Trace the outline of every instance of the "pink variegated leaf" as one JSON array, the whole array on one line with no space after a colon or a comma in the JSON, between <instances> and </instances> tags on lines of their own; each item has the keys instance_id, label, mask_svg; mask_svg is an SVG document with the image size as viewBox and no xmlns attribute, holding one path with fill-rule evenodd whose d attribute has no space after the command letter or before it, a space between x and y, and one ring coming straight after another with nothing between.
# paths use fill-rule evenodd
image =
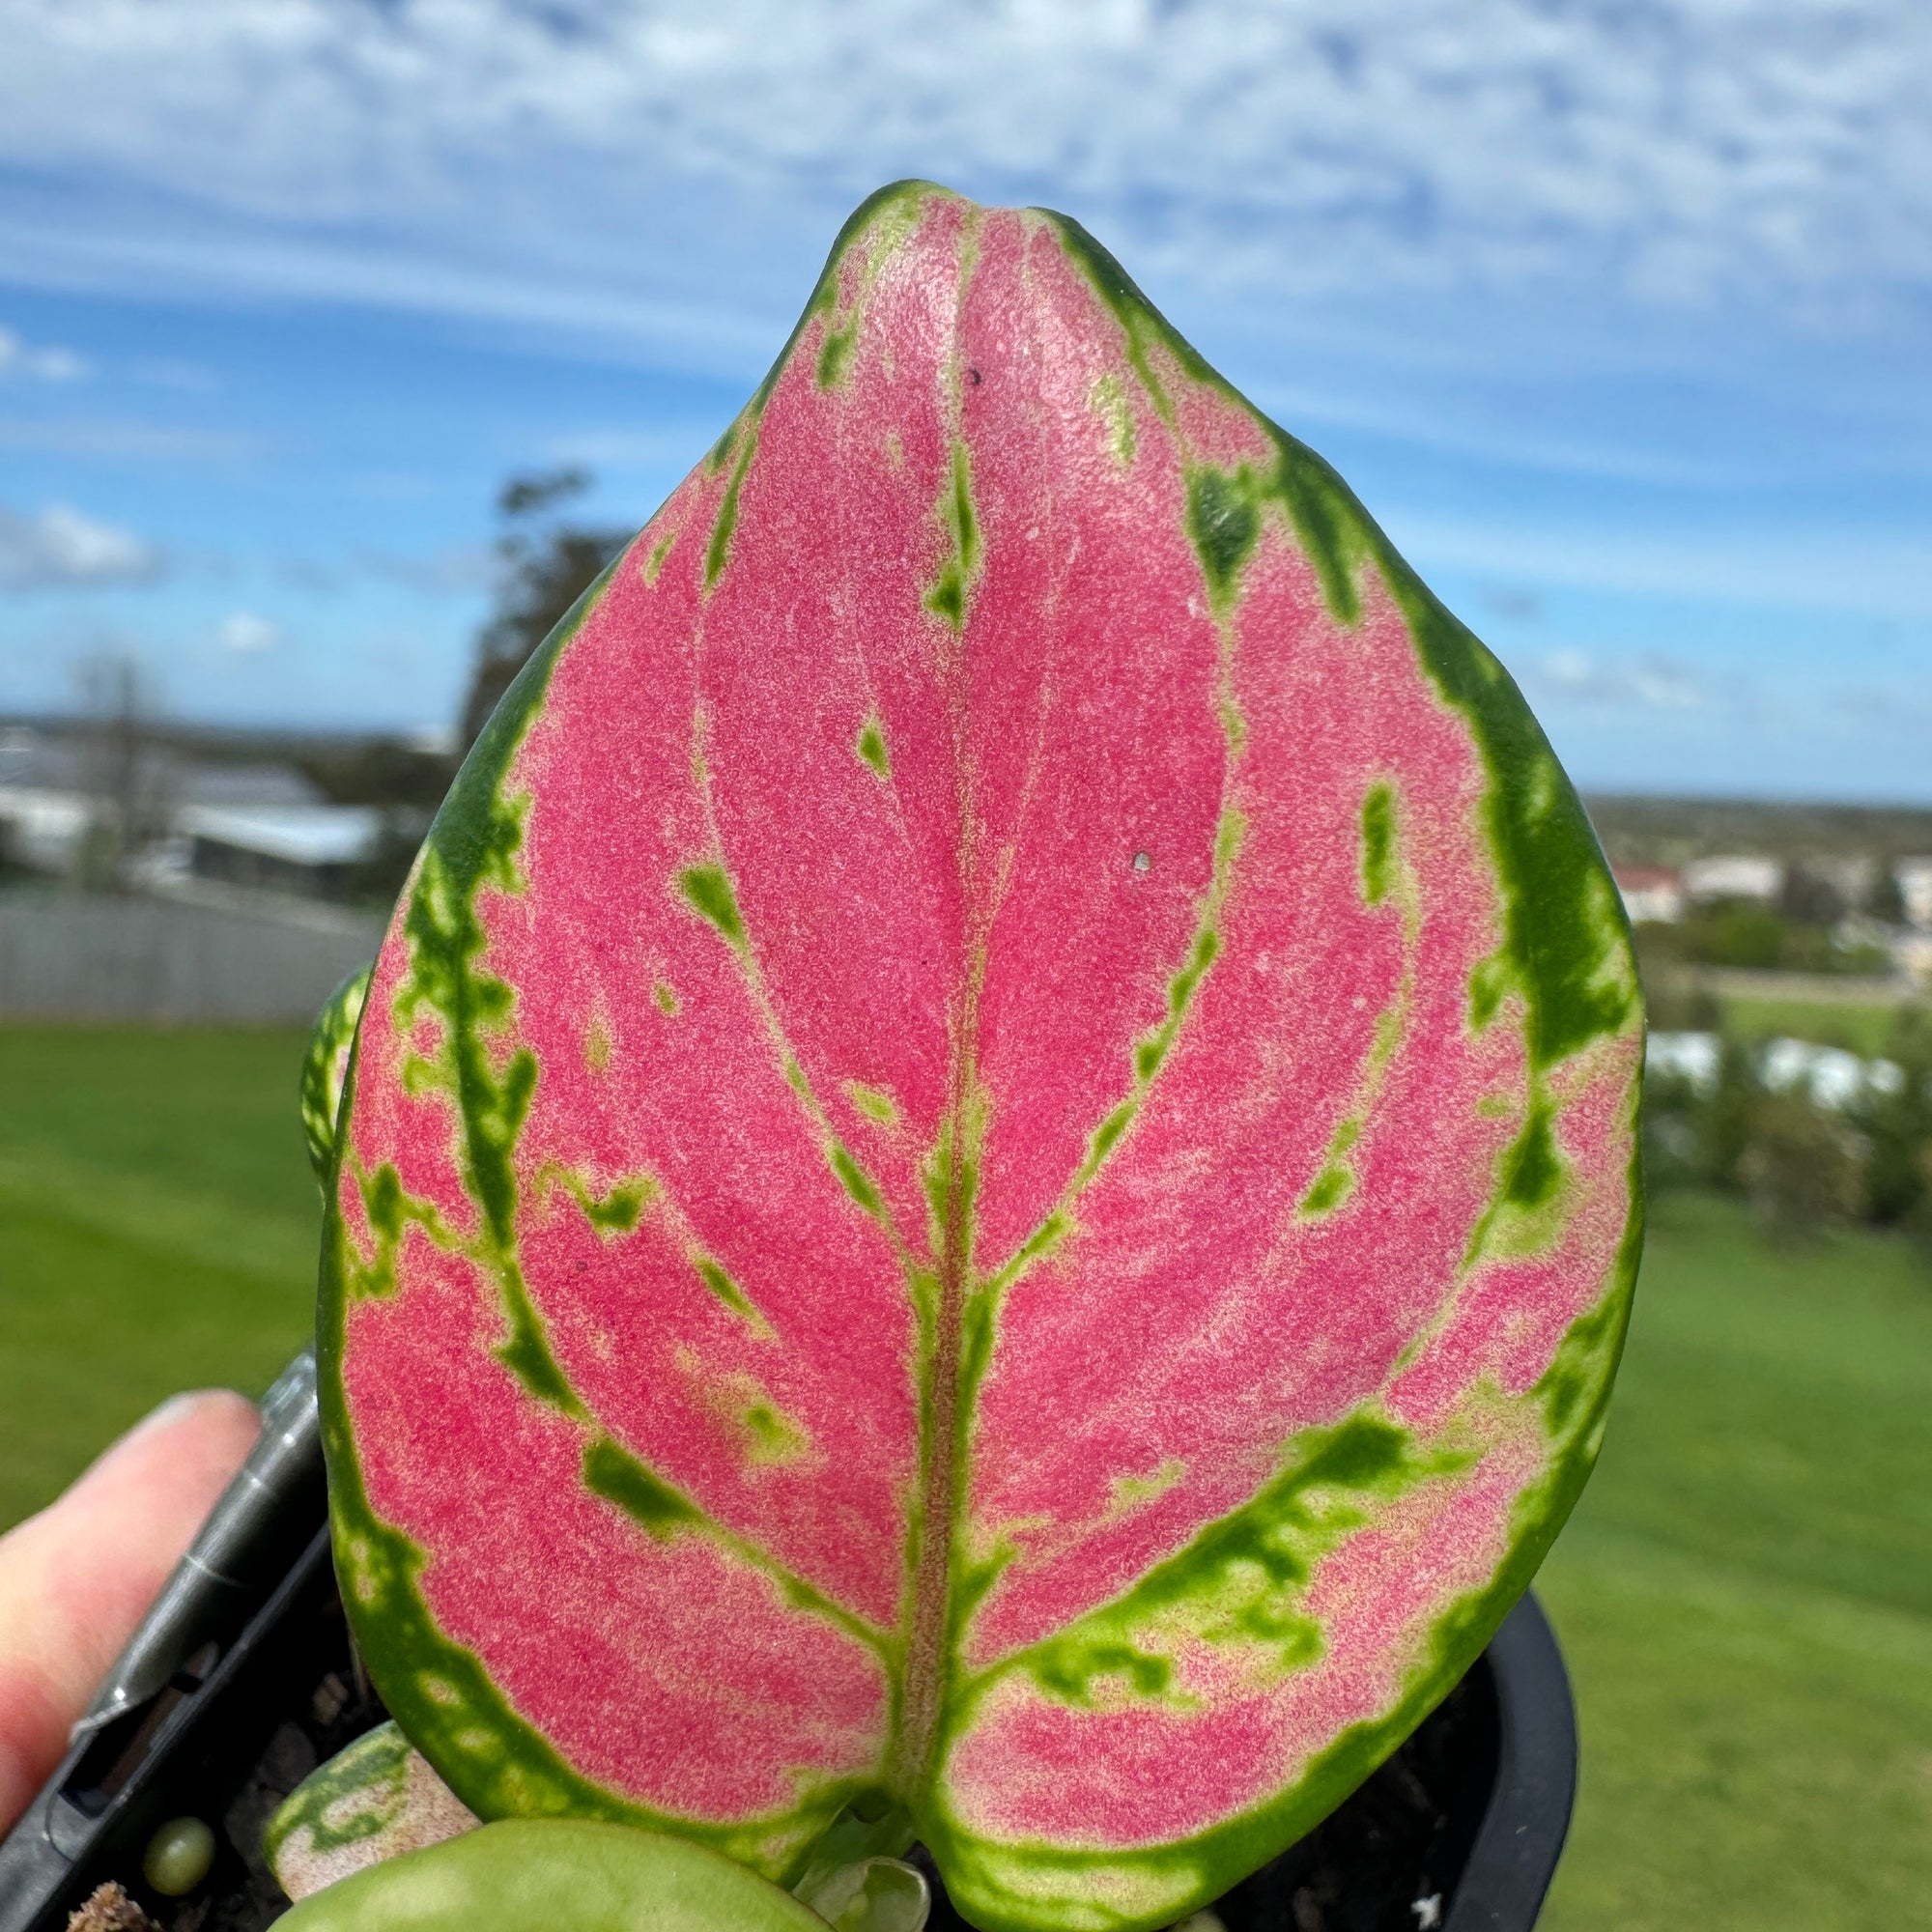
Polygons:
<instances>
[{"instance_id":1,"label":"pink variegated leaf","mask_svg":"<svg viewBox=\"0 0 1932 1932\"><path fill-rule=\"evenodd\" d=\"M1641 1022L1621 908L1578 804L1508 676L1411 574L1334 473L1221 383L1078 227L1047 212L987 210L919 183L883 191L854 215L786 352L745 413L530 664L476 747L436 826L374 974L333 1185L320 1327L339 1565L371 1670L409 1735L479 1815L578 1813L683 1832L783 1879L843 1807L900 1806L968 1917L987 1927L1141 1927L1177 1919L1312 1826L1412 1728L1473 1659L1542 1558L1595 1457L1639 1251L1633 1130Z\"/></svg>"}]
</instances>

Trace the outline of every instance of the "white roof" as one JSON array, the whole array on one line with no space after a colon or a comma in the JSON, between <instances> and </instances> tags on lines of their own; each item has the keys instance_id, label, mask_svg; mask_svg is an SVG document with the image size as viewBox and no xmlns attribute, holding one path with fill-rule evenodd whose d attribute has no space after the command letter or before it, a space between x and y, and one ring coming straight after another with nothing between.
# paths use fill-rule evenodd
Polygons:
<instances>
[{"instance_id":1,"label":"white roof","mask_svg":"<svg viewBox=\"0 0 1932 1932\"><path fill-rule=\"evenodd\" d=\"M363 857L374 847L382 829L382 811L374 807L306 806L238 808L192 806L181 810L177 822L182 833L298 865L318 865L354 862Z\"/></svg>"},{"instance_id":2,"label":"white roof","mask_svg":"<svg viewBox=\"0 0 1932 1932\"><path fill-rule=\"evenodd\" d=\"M1682 868L1683 884L1691 896L1700 898L1729 896L1766 898L1776 897L1782 884L1784 868L1780 860L1757 855L1735 854L1711 856L1692 860Z\"/></svg>"}]
</instances>

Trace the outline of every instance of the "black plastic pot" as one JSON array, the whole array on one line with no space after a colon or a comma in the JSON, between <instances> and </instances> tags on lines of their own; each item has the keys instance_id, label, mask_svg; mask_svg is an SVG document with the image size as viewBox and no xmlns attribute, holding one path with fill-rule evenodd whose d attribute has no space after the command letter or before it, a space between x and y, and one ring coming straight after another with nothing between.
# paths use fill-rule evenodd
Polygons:
<instances>
[{"instance_id":1,"label":"black plastic pot","mask_svg":"<svg viewBox=\"0 0 1932 1932\"><path fill-rule=\"evenodd\" d=\"M313 1423L312 1369L298 1363L267 1402L265 1437L113 1676L62 1766L0 1848L0 1932L65 1932L69 1916L104 1881L120 1882L168 1932L257 1932L287 1907L258 1854L263 1826L283 1796L321 1762L384 1716L354 1658L330 1563ZM1461 1684L1390 1760L1315 1832L1216 1902L1226 1932L1524 1932L1534 1925L1566 1834L1576 1784L1577 1744L1573 1702L1556 1640L1533 1597L1523 1599ZM158 1897L142 1881L143 1852L158 1825L187 1815L213 1826L217 1857L206 1880L183 1901ZM934 1932L964 1925L935 1883Z\"/></svg>"}]
</instances>

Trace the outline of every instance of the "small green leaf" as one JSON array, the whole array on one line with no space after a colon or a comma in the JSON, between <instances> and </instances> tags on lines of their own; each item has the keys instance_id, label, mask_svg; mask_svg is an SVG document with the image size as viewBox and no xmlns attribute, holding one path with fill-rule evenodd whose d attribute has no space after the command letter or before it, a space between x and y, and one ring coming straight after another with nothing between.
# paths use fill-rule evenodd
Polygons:
<instances>
[{"instance_id":1,"label":"small green leaf","mask_svg":"<svg viewBox=\"0 0 1932 1932\"><path fill-rule=\"evenodd\" d=\"M373 972L373 963L356 970L336 988L320 1011L313 1026L300 1075L300 1109L310 1161L325 1188L335 1149L337 1122L354 1037Z\"/></svg>"},{"instance_id":2,"label":"small green leaf","mask_svg":"<svg viewBox=\"0 0 1932 1932\"><path fill-rule=\"evenodd\" d=\"M897 1859L878 1857L835 1868L810 1884L802 1882L795 1893L838 1932L923 1932L930 1911L930 1892L923 1872Z\"/></svg>"},{"instance_id":3,"label":"small green leaf","mask_svg":"<svg viewBox=\"0 0 1932 1932\"><path fill-rule=\"evenodd\" d=\"M369 1867L302 1901L277 1922L284 1932L530 1932L538 1926L560 1932L825 1932L825 1920L780 1888L714 1851L679 1838L584 1820L509 1820L486 1825L458 1838ZM878 1920L876 1932L901 1932L900 1920Z\"/></svg>"}]
</instances>

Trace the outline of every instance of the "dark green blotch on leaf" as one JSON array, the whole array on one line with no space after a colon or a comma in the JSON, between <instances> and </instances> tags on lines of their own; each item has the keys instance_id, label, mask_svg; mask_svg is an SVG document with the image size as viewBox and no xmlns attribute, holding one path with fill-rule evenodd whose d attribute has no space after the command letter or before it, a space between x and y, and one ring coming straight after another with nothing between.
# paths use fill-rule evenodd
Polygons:
<instances>
[{"instance_id":1,"label":"dark green blotch on leaf","mask_svg":"<svg viewBox=\"0 0 1932 1932\"><path fill-rule=\"evenodd\" d=\"M696 1510L628 1453L605 1436L592 1443L584 1452L583 1474L585 1485L592 1492L615 1504L655 1537L666 1538L678 1524L703 1520Z\"/></svg>"},{"instance_id":2,"label":"dark green blotch on leaf","mask_svg":"<svg viewBox=\"0 0 1932 1932\"><path fill-rule=\"evenodd\" d=\"M679 885L687 900L735 947L742 947L745 941L745 929L728 876L720 867L708 865L687 868L680 874Z\"/></svg>"}]
</instances>

